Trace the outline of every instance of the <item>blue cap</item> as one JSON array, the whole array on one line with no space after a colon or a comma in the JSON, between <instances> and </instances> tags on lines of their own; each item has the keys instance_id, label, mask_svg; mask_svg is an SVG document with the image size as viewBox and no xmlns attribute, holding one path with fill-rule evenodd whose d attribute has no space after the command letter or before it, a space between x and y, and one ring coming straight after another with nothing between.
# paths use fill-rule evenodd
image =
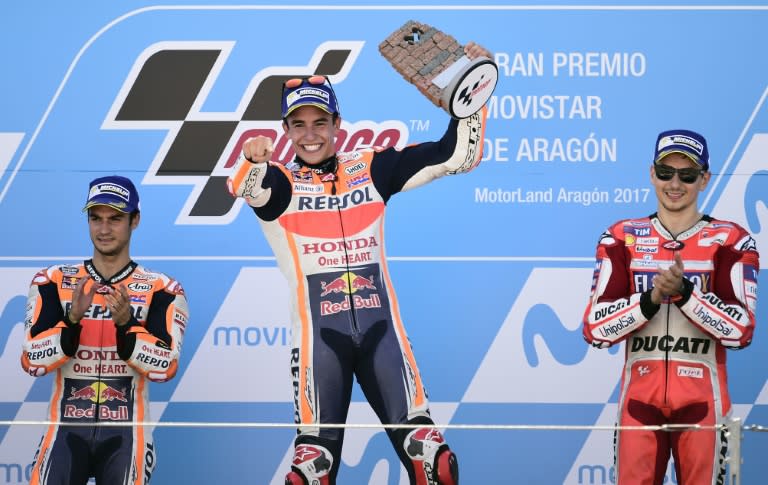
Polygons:
<instances>
[{"instance_id":1,"label":"blue cap","mask_svg":"<svg viewBox=\"0 0 768 485\"><path fill-rule=\"evenodd\" d=\"M104 205L125 213L131 213L139 209L139 195L133 183L128 178L115 175L93 179L90 183L87 201L83 211L87 210L94 206L100 205Z\"/></svg>"},{"instance_id":2,"label":"blue cap","mask_svg":"<svg viewBox=\"0 0 768 485\"><path fill-rule=\"evenodd\" d=\"M703 170L708 171L709 167L709 155L706 141L704 137L698 133L689 130L678 129L661 132L658 136L655 149L654 163L659 163L662 158L672 153L679 153L685 155L701 167Z\"/></svg>"},{"instance_id":3,"label":"blue cap","mask_svg":"<svg viewBox=\"0 0 768 485\"><path fill-rule=\"evenodd\" d=\"M284 88L282 98L282 104L281 109L282 117L285 118L292 112L299 107L304 106L314 106L332 115L339 113L338 103L335 94L331 85L326 81L321 84L314 84L305 78L298 86L291 88Z\"/></svg>"}]
</instances>

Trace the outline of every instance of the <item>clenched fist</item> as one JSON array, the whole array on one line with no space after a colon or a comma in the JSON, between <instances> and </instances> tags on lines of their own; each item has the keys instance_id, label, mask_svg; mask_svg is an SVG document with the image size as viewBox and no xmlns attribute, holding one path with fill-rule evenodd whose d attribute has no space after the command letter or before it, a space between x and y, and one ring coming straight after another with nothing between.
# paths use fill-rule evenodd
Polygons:
<instances>
[{"instance_id":1,"label":"clenched fist","mask_svg":"<svg viewBox=\"0 0 768 485\"><path fill-rule=\"evenodd\" d=\"M252 162L257 163L267 162L271 157L274 150L272 140L266 136L261 135L249 138L243 143L243 154L245 158Z\"/></svg>"}]
</instances>

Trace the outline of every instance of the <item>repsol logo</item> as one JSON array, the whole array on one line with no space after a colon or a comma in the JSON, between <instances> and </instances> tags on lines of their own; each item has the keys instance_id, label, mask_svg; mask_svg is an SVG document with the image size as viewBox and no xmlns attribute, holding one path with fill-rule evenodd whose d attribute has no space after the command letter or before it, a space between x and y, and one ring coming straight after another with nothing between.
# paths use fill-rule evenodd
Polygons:
<instances>
[{"instance_id":1,"label":"repsol logo","mask_svg":"<svg viewBox=\"0 0 768 485\"><path fill-rule=\"evenodd\" d=\"M147 483L149 483L155 464L155 455L153 443L147 441L146 446L146 451L144 459L145 465L144 471Z\"/></svg>"},{"instance_id":2,"label":"repsol logo","mask_svg":"<svg viewBox=\"0 0 768 485\"><path fill-rule=\"evenodd\" d=\"M27 356L30 361L37 361L41 359L50 358L58 355L59 354L57 349L53 347L43 350L39 350L27 352Z\"/></svg>"},{"instance_id":3,"label":"repsol logo","mask_svg":"<svg viewBox=\"0 0 768 485\"><path fill-rule=\"evenodd\" d=\"M657 336L633 337L631 343L631 352L652 352L656 350L664 352L668 352L692 354L708 354L711 346L711 340L703 338L694 338L684 337L676 338L670 335L666 335L661 337Z\"/></svg>"},{"instance_id":4,"label":"repsol logo","mask_svg":"<svg viewBox=\"0 0 768 485\"><path fill-rule=\"evenodd\" d=\"M729 305L723 301L713 294L707 294L703 296L703 300L707 301L716 308L735 320L740 320L743 318L743 314L738 307Z\"/></svg>"},{"instance_id":5,"label":"repsol logo","mask_svg":"<svg viewBox=\"0 0 768 485\"><path fill-rule=\"evenodd\" d=\"M628 306L629 300L625 299L601 308L594 312L594 320L597 321L601 320L609 316L614 314Z\"/></svg>"},{"instance_id":6,"label":"repsol logo","mask_svg":"<svg viewBox=\"0 0 768 485\"><path fill-rule=\"evenodd\" d=\"M299 405L300 383L300 368L299 364L300 360L299 348L292 348L291 353L290 368L293 392L294 410L294 423L299 424L300 422Z\"/></svg>"},{"instance_id":7,"label":"repsol logo","mask_svg":"<svg viewBox=\"0 0 768 485\"><path fill-rule=\"evenodd\" d=\"M111 319L111 314L106 306L98 305L93 305L84 313L83 318L88 319ZM135 306L131 305L131 313L137 320L142 321L145 319L144 313L145 307L139 305ZM67 304L67 311L71 308L71 304Z\"/></svg>"},{"instance_id":8,"label":"repsol logo","mask_svg":"<svg viewBox=\"0 0 768 485\"><path fill-rule=\"evenodd\" d=\"M343 210L349 207L361 204L367 202L374 202L370 194L370 185L361 189L355 190L340 196L319 196L313 197L305 196L299 197L298 206L298 211L317 210Z\"/></svg>"}]
</instances>

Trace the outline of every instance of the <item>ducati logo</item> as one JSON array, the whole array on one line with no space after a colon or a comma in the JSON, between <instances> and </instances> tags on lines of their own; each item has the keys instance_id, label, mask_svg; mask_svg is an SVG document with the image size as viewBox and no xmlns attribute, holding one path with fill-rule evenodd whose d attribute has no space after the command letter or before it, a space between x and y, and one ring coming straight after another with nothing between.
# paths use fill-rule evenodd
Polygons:
<instances>
[{"instance_id":1,"label":"ducati logo","mask_svg":"<svg viewBox=\"0 0 768 485\"><path fill-rule=\"evenodd\" d=\"M148 47L136 60L102 125L102 129L125 130L164 130L168 134L157 150L142 183L192 186L191 192L176 220L176 224L228 224L237 216L243 201L231 197L226 187L226 179L239 156L242 144L249 137L261 134L272 138L276 145L272 162L286 163L293 158L293 149L283 135L280 112L280 99L283 81L291 78L318 74L327 76L337 86L348 74L363 46L363 41L330 41L319 45L306 66L273 66L243 74L253 76L234 112L203 112L202 107L235 46L235 42L161 42ZM338 150L345 151L368 146L404 146L407 139L407 129L402 122L390 121L371 127L371 123L344 124L336 142Z\"/></svg>"}]
</instances>

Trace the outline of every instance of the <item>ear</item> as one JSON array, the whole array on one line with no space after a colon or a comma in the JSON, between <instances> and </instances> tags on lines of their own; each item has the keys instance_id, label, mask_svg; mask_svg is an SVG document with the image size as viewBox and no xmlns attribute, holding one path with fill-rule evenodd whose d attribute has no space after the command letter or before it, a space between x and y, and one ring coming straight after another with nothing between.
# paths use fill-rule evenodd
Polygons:
<instances>
[{"instance_id":1,"label":"ear","mask_svg":"<svg viewBox=\"0 0 768 485\"><path fill-rule=\"evenodd\" d=\"M137 228L140 222L141 214L140 212L136 212L136 213L133 217L131 223L131 229L133 230Z\"/></svg>"},{"instance_id":2,"label":"ear","mask_svg":"<svg viewBox=\"0 0 768 485\"><path fill-rule=\"evenodd\" d=\"M711 178L711 172L707 171L702 174L701 179L699 183L699 191L702 192L706 189Z\"/></svg>"}]
</instances>

